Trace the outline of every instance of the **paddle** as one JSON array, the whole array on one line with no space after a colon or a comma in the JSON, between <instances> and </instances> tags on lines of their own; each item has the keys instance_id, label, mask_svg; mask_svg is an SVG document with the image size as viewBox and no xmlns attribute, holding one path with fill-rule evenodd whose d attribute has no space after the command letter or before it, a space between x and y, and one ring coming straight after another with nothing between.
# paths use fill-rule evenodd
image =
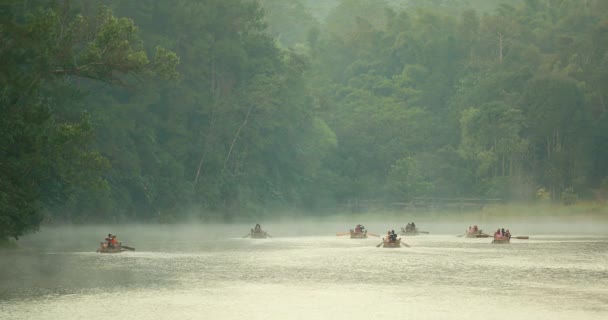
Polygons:
<instances>
[{"instance_id":1,"label":"paddle","mask_svg":"<svg viewBox=\"0 0 608 320\"><path fill-rule=\"evenodd\" d=\"M274 238L272 236L267 233L265 233L265 235L271 238Z\"/></svg>"},{"instance_id":2,"label":"paddle","mask_svg":"<svg viewBox=\"0 0 608 320\"><path fill-rule=\"evenodd\" d=\"M529 239L529 236L512 236L511 238L526 240Z\"/></svg>"},{"instance_id":3,"label":"paddle","mask_svg":"<svg viewBox=\"0 0 608 320\"><path fill-rule=\"evenodd\" d=\"M123 245L122 244L121 248L132 251L135 251L135 248Z\"/></svg>"},{"instance_id":4,"label":"paddle","mask_svg":"<svg viewBox=\"0 0 608 320\"><path fill-rule=\"evenodd\" d=\"M418 231L418 233L424 234L428 234L431 232L422 231Z\"/></svg>"},{"instance_id":5,"label":"paddle","mask_svg":"<svg viewBox=\"0 0 608 320\"><path fill-rule=\"evenodd\" d=\"M457 237L462 237L466 234L460 234L462 235L457 235Z\"/></svg>"},{"instance_id":6,"label":"paddle","mask_svg":"<svg viewBox=\"0 0 608 320\"><path fill-rule=\"evenodd\" d=\"M384 244L384 239L382 242L375 246L377 247L377 248Z\"/></svg>"},{"instance_id":7,"label":"paddle","mask_svg":"<svg viewBox=\"0 0 608 320\"><path fill-rule=\"evenodd\" d=\"M350 232L340 232L335 234L337 235L335 236L341 236L350 235Z\"/></svg>"},{"instance_id":8,"label":"paddle","mask_svg":"<svg viewBox=\"0 0 608 320\"><path fill-rule=\"evenodd\" d=\"M408 247L409 249L410 246L402 241L400 240L399 240L401 243L402 244L406 247Z\"/></svg>"},{"instance_id":9,"label":"paddle","mask_svg":"<svg viewBox=\"0 0 608 320\"><path fill-rule=\"evenodd\" d=\"M376 237L381 237L377 234L376 234L368 232L367 235L373 236Z\"/></svg>"}]
</instances>

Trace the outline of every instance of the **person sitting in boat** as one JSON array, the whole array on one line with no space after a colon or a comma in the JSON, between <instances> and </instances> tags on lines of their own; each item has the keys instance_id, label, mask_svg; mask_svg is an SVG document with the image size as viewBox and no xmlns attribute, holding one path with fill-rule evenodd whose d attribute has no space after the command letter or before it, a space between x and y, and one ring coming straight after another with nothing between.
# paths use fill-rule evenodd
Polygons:
<instances>
[{"instance_id":1,"label":"person sitting in boat","mask_svg":"<svg viewBox=\"0 0 608 320\"><path fill-rule=\"evenodd\" d=\"M254 230L253 228L253 232L258 233L262 232L261 231L261 227L260 224L256 224Z\"/></svg>"},{"instance_id":2,"label":"person sitting in boat","mask_svg":"<svg viewBox=\"0 0 608 320\"><path fill-rule=\"evenodd\" d=\"M111 243L112 238L112 234L108 234L108 235L105 239L105 243L104 243L106 247L110 245Z\"/></svg>"},{"instance_id":3,"label":"person sitting in boat","mask_svg":"<svg viewBox=\"0 0 608 320\"><path fill-rule=\"evenodd\" d=\"M389 238L390 242L396 242L397 236L394 230L391 230L390 235L389 233Z\"/></svg>"},{"instance_id":4,"label":"person sitting in boat","mask_svg":"<svg viewBox=\"0 0 608 320\"><path fill-rule=\"evenodd\" d=\"M116 248L118 246L118 242L117 237L116 235L113 235L110 242L110 247L112 248Z\"/></svg>"},{"instance_id":5,"label":"person sitting in boat","mask_svg":"<svg viewBox=\"0 0 608 320\"><path fill-rule=\"evenodd\" d=\"M509 231L504 229L505 228L500 228L502 229L498 229L495 234L495 237L506 238L510 238L510 236L511 236Z\"/></svg>"},{"instance_id":6,"label":"person sitting in boat","mask_svg":"<svg viewBox=\"0 0 608 320\"><path fill-rule=\"evenodd\" d=\"M476 226L475 224L473 227L473 232L476 233L479 231L478 228L477 224Z\"/></svg>"},{"instance_id":7,"label":"person sitting in boat","mask_svg":"<svg viewBox=\"0 0 608 320\"><path fill-rule=\"evenodd\" d=\"M416 230L416 226L414 222L411 222L411 226L413 232L414 231Z\"/></svg>"},{"instance_id":8,"label":"person sitting in boat","mask_svg":"<svg viewBox=\"0 0 608 320\"><path fill-rule=\"evenodd\" d=\"M362 227L359 223L355 228L355 232L357 233L361 233L362 231Z\"/></svg>"}]
</instances>

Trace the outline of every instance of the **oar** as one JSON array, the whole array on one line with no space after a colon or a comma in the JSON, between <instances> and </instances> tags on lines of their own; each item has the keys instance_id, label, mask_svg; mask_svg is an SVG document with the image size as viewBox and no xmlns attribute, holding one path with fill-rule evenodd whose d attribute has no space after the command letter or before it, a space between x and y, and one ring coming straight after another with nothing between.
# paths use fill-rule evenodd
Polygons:
<instances>
[{"instance_id":1,"label":"oar","mask_svg":"<svg viewBox=\"0 0 608 320\"><path fill-rule=\"evenodd\" d=\"M377 247L377 248L384 244L384 239L382 242L375 246Z\"/></svg>"},{"instance_id":2,"label":"oar","mask_svg":"<svg viewBox=\"0 0 608 320\"><path fill-rule=\"evenodd\" d=\"M341 236L350 235L350 232L340 232L335 234L337 235L335 236Z\"/></svg>"},{"instance_id":3,"label":"oar","mask_svg":"<svg viewBox=\"0 0 608 320\"><path fill-rule=\"evenodd\" d=\"M135 248L123 245L120 247L123 248L127 250L134 251L135 251Z\"/></svg>"},{"instance_id":4,"label":"oar","mask_svg":"<svg viewBox=\"0 0 608 320\"><path fill-rule=\"evenodd\" d=\"M529 239L529 236L512 236L511 238L526 240Z\"/></svg>"},{"instance_id":5,"label":"oar","mask_svg":"<svg viewBox=\"0 0 608 320\"><path fill-rule=\"evenodd\" d=\"M418 233L424 234L428 234L431 232L422 231L418 231Z\"/></svg>"},{"instance_id":6,"label":"oar","mask_svg":"<svg viewBox=\"0 0 608 320\"><path fill-rule=\"evenodd\" d=\"M251 233L249 233L244 236L242 238L250 237L251 235Z\"/></svg>"},{"instance_id":7,"label":"oar","mask_svg":"<svg viewBox=\"0 0 608 320\"><path fill-rule=\"evenodd\" d=\"M400 240L399 240L401 243L402 244L406 247L408 247L409 249L410 246L402 241Z\"/></svg>"},{"instance_id":8,"label":"oar","mask_svg":"<svg viewBox=\"0 0 608 320\"><path fill-rule=\"evenodd\" d=\"M266 233L265 232L266 236L267 236L271 238L273 238L270 234Z\"/></svg>"},{"instance_id":9,"label":"oar","mask_svg":"<svg viewBox=\"0 0 608 320\"><path fill-rule=\"evenodd\" d=\"M376 237L381 237L377 234L368 232L367 235L373 236Z\"/></svg>"},{"instance_id":10,"label":"oar","mask_svg":"<svg viewBox=\"0 0 608 320\"><path fill-rule=\"evenodd\" d=\"M460 234L462 235L457 235L457 237L462 237L466 234Z\"/></svg>"}]
</instances>

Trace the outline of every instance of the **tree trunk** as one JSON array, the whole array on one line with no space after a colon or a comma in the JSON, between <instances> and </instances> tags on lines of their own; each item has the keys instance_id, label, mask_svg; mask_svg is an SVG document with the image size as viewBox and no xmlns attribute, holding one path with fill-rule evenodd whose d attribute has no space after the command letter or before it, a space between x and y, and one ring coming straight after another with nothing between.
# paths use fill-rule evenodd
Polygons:
<instances>
[{"instance_id":1,"label":"tree trunk","mask_svg":"<svg viewBox=\"0 0 608 320\"><path fill-rule=\"evenodd\" d=\"M210 91L212 99L211 107L210 122L208 131L205 137L205 142L203 147L203 151L199 163L195 177L194 182L194 186L196 186L200 177L201 171L202 170L206 153L209 148L212 132L214 127L215 119L215 113L216 105L218 101L219 97L216 96L217 89L216 80L216 75L215 60L212 51L211 56L211 72Z\"/></svg>"},{"instance_id":2,"label":"tree trunk","mask_svg":"<svg viewBox=\"0 0 608 320\"><path fill-rule=\"evenodd\" d=\"M237 130L234 137L229 149L228 153L224 162L223 168L226 169L226 167L230 159L231 154L234 146L239 136L241 131L246 125L248 121L251 112L253 108L253 103L249 108L245 118L244 120Z\"/></svg>"},{"instance_id":3,"label":"tree trunk","mask_svg":"<svg viewBox=\"0 0 608 320\"><path fill-rule=\"evenodd\" d=\"M500 33L497 35L499 36L498 43L498 50L499 60L499 64L503 64L503 58L504 42L503 35L504 34Z\"/></svg>"}]
</instances>

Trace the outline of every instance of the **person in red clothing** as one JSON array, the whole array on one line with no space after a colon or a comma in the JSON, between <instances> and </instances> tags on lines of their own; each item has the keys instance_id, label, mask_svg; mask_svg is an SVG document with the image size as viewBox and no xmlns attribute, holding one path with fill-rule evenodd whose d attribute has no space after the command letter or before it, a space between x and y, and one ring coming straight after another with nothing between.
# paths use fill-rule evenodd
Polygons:
<instances>
[{"instance_id":1,"label":"person in red clothing","mask_svg":"<svg viewBox=\"0 0 608 320\"><path fill-rule=\"evenodd\" d=\"M118 240L116 239L116 235L113 235L110 242L111 246L111 247L116 248L118 245Z\"/></svg>"}]
</instances>

